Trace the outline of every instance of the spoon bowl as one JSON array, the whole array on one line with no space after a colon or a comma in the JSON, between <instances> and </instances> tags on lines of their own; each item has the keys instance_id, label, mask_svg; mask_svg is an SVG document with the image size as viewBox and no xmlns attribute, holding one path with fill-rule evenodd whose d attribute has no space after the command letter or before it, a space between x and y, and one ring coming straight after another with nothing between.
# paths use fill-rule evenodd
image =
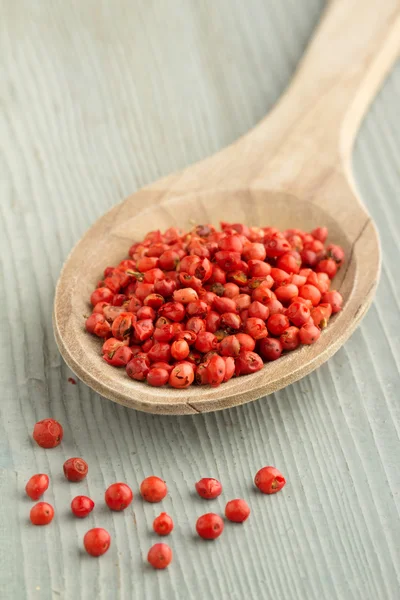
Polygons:
<instances>
[{"instance_id":1,"label":"spoon bowl","mask_svg":"<svg viewBox=\"0 0 400 600\"><path fill-rule=\"evenodd\" d=\"M355 329L370 305L379 278L380 254L378 235L371 219L357 196L350 168L351 147L359 122L374 93L397 55L400 43L399 0L387 0L384 8L377 0L337 0L331 3L291 86L271 114L252 131L225 150L181 172L170 176L138 192L113 208L96 222L71 252L63 268L56 290L53 320L56 340L63 358L80 379L102 395L123 405L152 413L167 414L189 414L217 410L244 403L275 391L299 379L320 365L336 352ZM188 389L154 388L126 377L125 371L106 364L99 353L100 341L85 332L84 319L90 314L89 297L105 267L117 263L124 258L130 245L144 236L147 231L177 226L188 229L194 224L211 223L218 226L220 221L242 222L248 225L276 226L281 229L296 227L309 231L320 225L328 226L330 242L342 245L346 254L346 262L335 278L332 288L340 291L344 299L344 309L333 317L316 344L302 347L264 366L262 370L252 375L232 379L218 388L192 386ZM321 62L320 56L331 56L329 68Z\"/></svg>"}]
</instances>

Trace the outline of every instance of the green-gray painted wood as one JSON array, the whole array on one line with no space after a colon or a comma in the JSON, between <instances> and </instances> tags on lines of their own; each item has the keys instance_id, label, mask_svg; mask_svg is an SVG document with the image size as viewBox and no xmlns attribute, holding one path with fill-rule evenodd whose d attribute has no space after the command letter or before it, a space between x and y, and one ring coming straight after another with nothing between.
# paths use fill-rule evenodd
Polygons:
<instances>
[{"instance_id":1,"label":"green-gray painted wood","mask_svg":"<svg viewBox=\"0 0 400 600\"><path fill-rule=\"evenodd\" d=\"M157 417L124 409L96 395L83 384L72 385L53 338L51 316L54 288L64 258L86 229L109 207L139 187L216 151L250 128L270 109L288 83L323 8L324 0L167 0L64 1L58 0L0 0L1 111L0 116L1 381L0 424L0 597L5 600L89 600L174 599L395 600L400 597L399 574L400 430L399 385L400 337L399 314L400 64L390 75L361 128L353 155L356 178L364 199L380 230L383 250L383 270L376 300L361 326L334 358L302 381L258 402L220 413L182 417ZM212 544L194 538L194 519L207 510L223 510L226 499L247 497L253 512L245 526L227 526L222 538ZM166 572L154 572L144 563L148 548L157 540L151 532L152 519L163 509L171 513L177 526L168 541L174 549L174 562ZM56 517L49 527L35 528L27 522L31 503L24 495L25 482L33 472L49 472L52 485L44 497L55 505ZM48 452L34 446L29 436L35 421L50 415L60 420L66 430L62 446ZM287 475L288 484L281 494L268 498L254 492L251 480L258 467L273 463ZM102 505L105 486L119 479L130 483L136 495L133 506L122 514L112 514ZM171 493L161 506L144 505L137 495L141 478L152 473L166 478ZM98 561L82 553L82 536L92 526L105 526L113 536L112 548ZM62 462L71 455L82 455L91 465L87 482L71 486L62 478ZM224 495L208 504L193 495L193 483L202 476L217 476L224 484ZM77 493L90 494L98 505L87 520L73 520L68 505Z\"/></svg>"}]
</instances>

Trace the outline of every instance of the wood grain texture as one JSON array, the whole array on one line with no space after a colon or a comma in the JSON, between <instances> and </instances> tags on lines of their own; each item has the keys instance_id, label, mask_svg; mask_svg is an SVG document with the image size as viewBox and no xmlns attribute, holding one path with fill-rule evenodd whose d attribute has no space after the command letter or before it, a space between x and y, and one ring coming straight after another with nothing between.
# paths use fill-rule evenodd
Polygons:
<instances>
[{"instance_id":1,"label":"wood grain texture","mask_svg":"<svg viewBox=\"0 0 400 600\"><path fill-rule=\"evenodd\" d=\"M63 268L56 288L53 319L56 341L66 363L83 382L102 395L126 406L157 414L190 414L230 408L272 393L296 381L318 367L335 353L353 332L369 308L378 282L380 270L380 250L377 232L355 189L350 161L353 138L364 112L400 51L400 0L387 0L383 7L378 0L334 0L325 12L290 86L272 112L247 134L225 149L198 163L151 184L127 198L95 222L72 251ZM247 378L233 378L221 388L191 387L184 391L169 387L153 388L129 379L124 372L105 365L98 348L100 344L84 330L83 319L89 308L88 298L107 264L116 264L124 257L131 243L142 239L146 232L157 229L163 231L173 225L187 231L193 222L218 224L227 219L232 222L243 222L250 226L264 224L285 229L294 225L309 232L320 222L329 228L329 242L340 244L346 252L346 266L333 281L333 288L339 290L344 300L343 310L333 318L317 344L300 348Z\"/></svg>"},{"instance_id":2,"label":"wood grain texture","mask_svg":"<svg viewBox=\"0 0 400 600\"><path fill-rule=\"evenodd\" d=\"M51 315L55 282L68 251L96 218L133 190L216 151L249 129L267 112L287 84L324 4L319 0L249 0L245 3L238 0L135 2L0 1L0 45L2 108L0 115L1 172L0 231L1 269L0 357L2 398L0 405L0 597L15 600L85 599L122 600L157 598L187 600L204 598L309 600L398 599L400 582L399 469L400 408L398 403L400 347L398 285L400 153L400 64L394 69L365 120L354 150L354 168L360 192L380 230L383 258L382 275L375 302L360 328L335 356L311 376L265 399L220 413L180 417L160 417L131 411L101 398L83 384L71 385L52 336ZM104 486L122 478L137 492L141 478L151 473L161 475L169 482L170 494L162 506L176 518L176 529L171 539L176 559L166 573L148 571L143 561L154 538L150 532L152 518L162 509L136 500L128 513L114 516L102 508ZM216 544L200 544L193 536L194 519L211 506L193 497L193 481L204 475L221 477L226 492L212 507L222 509L226 498L246 496L254 512L244 527L228 527ZM48 528L31 528L26 521L31 503L22 496L26 479L37 471L49 472L53 483L46 498L54 503L58 517ZM33 446L28 436L35 421L48 415L57 418L66 426L63 446L47 452ZM277 465L289 479L284 492L270 499L253 492L251 480L258 467L270 463ZM114 543L107 555L96 561L80 553L82 534L93 525L109 527ZM63 482L61 463L71 455L83 455L90 463L90 478L75 488ZM90 493L99 507L85 522L71 520L67 505L76 493Z\"/></svg>"}]
</instances>

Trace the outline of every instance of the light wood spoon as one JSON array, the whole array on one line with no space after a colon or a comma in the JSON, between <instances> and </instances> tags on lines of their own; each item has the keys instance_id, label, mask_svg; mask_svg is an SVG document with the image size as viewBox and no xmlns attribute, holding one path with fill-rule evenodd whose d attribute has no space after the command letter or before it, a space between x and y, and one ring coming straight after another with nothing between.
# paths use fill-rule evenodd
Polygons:
<instances>
[{"instance_id":1,"label":"light wood spoon","mask_svg":"<svg viewBox=\"0 0 400 600\"><path fill-rule=\"evenodd\" d=\"M126 406L154 413L179 415L217 410L238 405L271 393L303 377L332 356L352 333L368 309L378 282L380 267L380 250L377 232L371 219L358 197L351 171L351 151L354 138L364 112L398 54L400 46L400 0L336 0L330 3L291 85L273 111L253 130L225 150L183 171L169 176L136 193L112 209L97 221L74 248L64 266L56 289L54 309L54 331L61 355L78 377L103 396ZM344 308L331 322L315 345L301 348L268 364L257 374L233 379L217 388L191 386L188 390L154 388L130 379L123 369L116 369L106 364L100 355L100 341L84 331L84 315L89 314L88 298L105 266L119 262L125 256L132 241L141 239L147 231L175 226L190 228L194 222L218 224L222 220L258 225L272 225L280 228L299 227L309 231L320 224L328 227L331 241L345 247L347 261L335 279L334 288L339 289L345 300Z\"/></svg>"}]
</instances>

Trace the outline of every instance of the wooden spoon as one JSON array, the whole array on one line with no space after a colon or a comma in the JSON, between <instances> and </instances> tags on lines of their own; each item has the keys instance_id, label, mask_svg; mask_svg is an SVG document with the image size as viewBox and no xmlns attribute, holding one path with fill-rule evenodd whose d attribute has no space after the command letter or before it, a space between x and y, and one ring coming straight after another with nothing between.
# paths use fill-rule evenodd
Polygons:
<instances>
[{"instance_id":1,"label":"wooden spoon","mask_svg":"<svg viewBox=\"0 0 400 600\"><path fill-rule=\"evenodd\" d=\"M79 378L102 395L126 406L153 413L186 414L222 409L244 403L275 391L303 377L332 356L352 333L368 309L378 282L380 267L380 250L377 232L371 219L358 197L351 171L351 150L354 138L364 112L398 54L400 46L400 0L336 0L331 2L291 85L273 111L256 128L225 150L183 171L169 176L136 193L112 209L97 221L74 248L63 268L56 290L54 310L54 330L59 349L66 362ZM335 279L334 288L339 289L345 299L344 310L334 317L316 345L301 348L265 366L262 371L252 375L233 379L217 388L193 386L186 390L151 387L127 378L125 371L108 366L100 355L100 341L84 331L84 316L89 314L88 298L105 266L120 262L133 240L140 240L147 231L177 226L188 228L194 223L218 223L222 220L258 225L272 225L281 228L298 227L308 230L320 225L328 226L331 241L345 247L347 261Z\"/></svg>"}]
</instances>

